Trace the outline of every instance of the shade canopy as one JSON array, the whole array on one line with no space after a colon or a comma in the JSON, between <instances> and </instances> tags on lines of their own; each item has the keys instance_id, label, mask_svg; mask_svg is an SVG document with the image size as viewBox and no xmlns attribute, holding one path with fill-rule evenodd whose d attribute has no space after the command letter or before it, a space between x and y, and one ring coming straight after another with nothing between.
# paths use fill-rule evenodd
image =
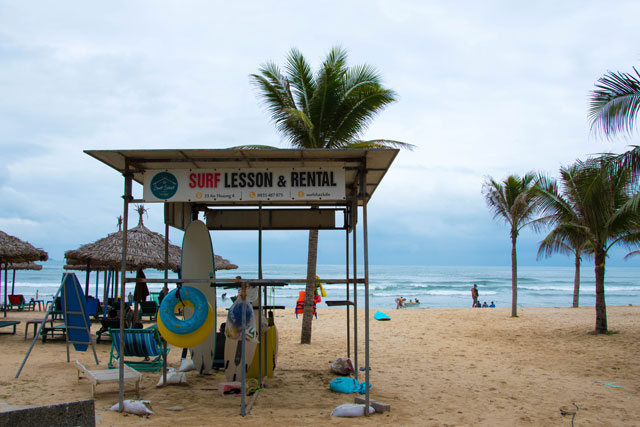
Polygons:
<instances>
[{"instance_id":1,"label":"shade canopy","mask_svg":"<svg viewBox=\"0 0 640 427\"><path fill-rule=\"evenodd\" d=\"M345 169L345 194L350 195L356 192L359 184L358 176L366 173L366 188L357 202L360 206L369 200L379 185L399 151L397 149L270 149L164 149L142 150L84 150L87 154L122 173L130 173L134 181L144 184L144 172L174 169L209 169L250 167L251 168L279 168L340 167ZM262 205L306 205L305 200L284 202L281 200L267 201L262 200ZM224 204L243 205L257 205L259 202L224 200ZM335 201L314 201L314 205L333 205Z\"/></svg>"},{"instance_id":2,"label":"shade canopy","mask_svg":"<svg viewBox=\"0 0 640 427\"><path fill-rule=\"evenodd\" d=\"M0 231L0 262L5 263L20 263L34 261L46 261L48 258L48 253L42 249L34 247L33 245L7 233Z\"/></svg>"},{"instance_id":3,"label":"shade canopy","mask_svg":"<svg viewBox=\"0 0 640 427\"><path fill-rule=\"evenodd\" d=\"M110 234L106 237L92 243L84 245L77 249L66 251L65 256L67 263L64 269L81 270L86 270L88 264L90 270L106 269L110 267L120 271L122 264L122 232L118 231ZM127 232L127 256L126 260L127 270L132 271L139 269L151 268L161 270L165 270L165 238L161 234L153 232L144 226L141 214L139 224ZM181 248L169 243L168 264L169 269L176 272L180 269L181 257ZM235 269L239 267L220 256L216 255L215 263L218 270Z\"/></svg>"},{"instance_id":4,"label":"shade canopy","mask_svg":"<svg viewBox=\"0 0 640 427\"><path fill-rule=\"evenodd\" d=\"M12 263L8 264L7 268L11 270L42 270L43 266L34 262L26 262L22 263Z\"/></svg>"}]
</instances>

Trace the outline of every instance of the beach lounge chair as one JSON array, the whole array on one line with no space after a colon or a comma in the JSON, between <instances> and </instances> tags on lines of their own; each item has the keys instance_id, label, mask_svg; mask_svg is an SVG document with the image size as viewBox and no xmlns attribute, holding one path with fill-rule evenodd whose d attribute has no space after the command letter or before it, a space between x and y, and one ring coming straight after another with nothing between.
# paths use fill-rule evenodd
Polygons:
<instances>
[{"instance_id":1,"label":"beach lounge chair","mask_svg":"<svg viewBox=\"0 0 640 427\"><path fill-rule=\"evenodd\" d=\"M139 371L159 371L162 367L162 360L163 344L157 329L155 326L145 329L124 329L124 351L122 356L125 364ZM112 342L109 364L109 368L116 367L115 362L120 358L122 353L120 347L120 329L111 328L109 331ZM146 361L133 361L127 360L127 357L148 357L152 360Z\"/></svg>"},{"instance_id":2,"label":"beach lounge chair","mask_svg":"<svg viewBox=\"0 0 640 427\"><path fill-rule=\"evenodd\" d=\"M105 383L119 383L119 369L91 370L87 369L83 364L76 360L76 365L78 373L78 380L80 380L84 374L91 384L92 397L95 397L95 388L98 384ZM124 369L124 383L131 382L135 382L136 392L136 396L140 397L140 385L142 377L141 373L131 368L125 364Z\"/></svg>"},{"instance_id":3,"label":"beach lounge chair","mask_svg":"<svg viewBox=\"0 0 640 427\"><path fill-rule=\"evenodd\" d=\"M20 321L0 321L0 328L9 327L9 326L13 326L13 331L11 334L15 335L16 331L16 325L20 324Z\"/></svg>"},{"instance_id":4,"label":"beach lounge chair","mask_svg":"<svg viewBox=\"0 0 640 427\"><path fill-rule=\"evenodd\" d=\"M158 308L158 303L154 301L144 301L140 303L140 310L139 315L141 319L145 316L148 316L152 322L154 320L157 314Z\"/></svg>"},{"instance_id":5,"label":"beach lounge chair","mask_svg":"<svg viewBox=\"0 0 640 427\"><path fill-rule=\"evenodd\" d=\"M21 294L14 294L12 295L8 295L9 303L7 308L11 310L16 309L21 311L25 310L33 310L36 304L27 303L23 295Z\"/></svg>"}]
</instances>

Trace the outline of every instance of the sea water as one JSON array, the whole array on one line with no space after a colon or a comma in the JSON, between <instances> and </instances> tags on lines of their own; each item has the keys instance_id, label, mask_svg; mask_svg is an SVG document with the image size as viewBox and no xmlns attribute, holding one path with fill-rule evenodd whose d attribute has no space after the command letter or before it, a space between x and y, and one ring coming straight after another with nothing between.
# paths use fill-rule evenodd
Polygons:
<instances>
[{"instance_id":1,"label":"sea water","mask_svg":"<svg viewBox=\"0 0 640 427\"><path fill-rule=\"evenodd\" d=\"M410 300L417 298L421 301L420 307L439 308L452 307L471 307L472 302L470 289L474 283L478 285L480 302L493 303L500 307L511 306L511 266L491 267L449 267L376 265L369 267L370 307L376 309L395 308L395 299L400 296ZM573 298L574 267L518 267L518 305L522 307L553 306L571 306ZM7 272L8 292L15 285L15 293L24 295L27 301L38 293L38 299L50 301L59 288L63 272L63 262L56 260L48 260L40 271L16 271L14 285L12 271ZM606 303L610 305L640 305L640 267L607 267L605 279ZM304 279L306 275L306 265L263 265L263 279ZM268 292L268 303L294 308L300 291L306 287L301 283L293 283ZM593 266L584 264L581 273L580 306L595 306L595 283ZM217 278L234 278L239 275L247 279L254 279L258 277L257 265L245 265L236 270L226 270L217 272ZM343 279L347 273L344 265L318 265L317 272L322 279ZM103 300L104 273L92 272L90 276L89 293ZM346 300L346 284L330 284L324 286L328 296L323 300ZM234 290L217 289L218 307L225 307L231 304L229 297L235 294ZM149 269L145 271L147 278L163 278L165 272ZM357 300L360 308L364 308L364 285L359 285ZM84 287L86 281L86 273L78 270L76 274ZM162 284L149 284L150 292L159 292ZM2 271L2 295L0 302L4 302L5 275ZM363 277L364 270L361 265L358 269L358 276ZM127 294L134 289L134 284L127 284ZM353 299L353 284L348 295ZM177 278L176 274L170 272L169 278ZM325 303L320 303L319 308L326 308ZM135 276L128 272L128 277Z\"/></svg>"}]
</instances>

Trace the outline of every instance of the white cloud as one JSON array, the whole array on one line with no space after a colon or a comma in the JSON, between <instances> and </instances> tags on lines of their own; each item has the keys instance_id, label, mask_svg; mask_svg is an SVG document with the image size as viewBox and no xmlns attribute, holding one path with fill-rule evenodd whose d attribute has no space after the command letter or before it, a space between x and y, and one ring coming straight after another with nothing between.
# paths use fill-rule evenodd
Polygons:
<instances>
[{"instance_id":1,"label":"white cloud","mask_svg":"<svg viewBox=\"0 0 640 427\"><path fill-rule=\"evenodd\" d=\"M412 256L425 249L425 239L444 242L452 235L459 247L495 232L480 190L486 175L498 179L532 170L554 174L563 165L593 153L623 150L639 138L604 142L590 135L586 115L589 90L606 69L629 71L640 57L636 41L638 5L634 2L541 2L526 4L503 1L440 3L403 0L395 2L328 2L323 9L294 2L231 3L198 1L181 3L159 1L91 3L75 1L0 4L0 149L4 153L0 174L0 228L13 234L39 238L41 246L69 247L97 239L115 230L115 218L122 212L122 179L117 173L82 153L84 149L146 148L215 148L251 143L286 146L276 133L247 78L269 59L282 65L290 48L296 45L315 66L330 47L340 44L349 50L352 64L369 63L377 67L387 85L397 91L400 101L381 113L364 138L392 138L417 145L415 152L401 152L375 195L369 212L372 225L392 228ZM236 239L224 236L219 238L234 254L254 236L240 233ZM162 232L162 210L153 208L148 222ZM300 239L296 233L274 233L268 238L279 242Z\"/></svg>"}]
</instances>

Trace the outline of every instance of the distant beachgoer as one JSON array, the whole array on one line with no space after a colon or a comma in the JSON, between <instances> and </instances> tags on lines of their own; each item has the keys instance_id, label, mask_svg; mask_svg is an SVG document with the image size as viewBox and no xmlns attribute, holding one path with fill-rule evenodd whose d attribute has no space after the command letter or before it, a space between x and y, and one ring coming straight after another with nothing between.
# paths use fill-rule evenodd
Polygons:
<instances>
[{"instance_id":1,"label":"distant beachgoer","mask_svg":"<svg viewBox=\"0 0 640 427\"><path fill-rule=\"evenodd\" d=\"M496 307L493 301L491 301L491 303L489 307L491 308L495 308Z\"/></svg>"},{"instance_id":2,"label":"distant beachgoer","mask_svg":"<svg viewBox=\"0 0 640 427\"><path fill-rule=\"evenodd\" d=\"M132 304L133 302L133 296L131 292L129 292L127 299L129 304Z\"/></svg>"},{"instance_id":3,"label":"distant beachgoer","mask_svg":"<svg viewBox=\"0 0 640 427\"><path fill-rule=\"evenodd\" d=\"M476 285L475 283L471 289L472 300L473 299L472 307L478 307L479 305L478 301L479 293L477 287L477 283Z\"/></svg>"},{"instance_id":4,"label":"distant beachgoer","mask_svg":"<svg viewBox=\"0 0 640 427\"><path fill-rule=\"evenodd\" d=\"M405 303L406 299L401 296L397 298L395 300L397 304L396 309L405 308L406 308Z\"/></svg>"},{"instance_id":5,"label":"distant beachgoer","mask_svg":"<svg viewBox=\"0 0 640 427\"><path fill-rule=\"evenodd\" d=\"M415 300L415 303L419 304L420 303L417 297Z\"/></svg>"},{"instance_id":6,"label":"distant beachgoer","mask_svg":"<svg viewBox=\"0 0 640 427\"><path fill-rule=\"evenodd\" d=\"M227 295L227 293L223 293L222 296L222 300L225 300Z\"/></svg>"},{"instance_id":7,"label":"distant beachgoer","mask_svg":"<svg viewBox=\"0 0 640 427\"><path fill-rule=\"evenodd\" d=\"M165 283L159 294L158 298L159 304L161 304L163 299L168 293L169 292L168 285Z\"/></svg>"},{"instance_id":8,"label":"distant beachgoer","mask_svg":"<svg viewBox=\"0 0 640 427\"><path fill-rule=\"evenodd\" d=\"M409 302L412 303L413 303L413 299L410 299Z\"/></svg>"},{"instance_id":9,"label":"distant beachgoer","mask_svg":"<svg viewBox=\"0 0 640 427\"><path fill-rule=\"evenodd\" d=\"M488 308L489 306L486 301L485 301L482 306L484 308Z\"/></svg>"}]
</instances>

